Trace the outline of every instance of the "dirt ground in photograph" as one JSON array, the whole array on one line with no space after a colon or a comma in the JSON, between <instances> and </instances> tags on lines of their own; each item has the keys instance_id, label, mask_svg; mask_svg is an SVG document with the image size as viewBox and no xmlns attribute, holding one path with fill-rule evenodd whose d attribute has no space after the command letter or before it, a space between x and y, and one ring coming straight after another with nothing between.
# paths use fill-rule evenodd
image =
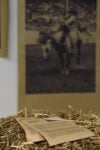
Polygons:
<instances>
[{"instance_id":1,"label":"dirt ground in photograph","mask_svg":"<svg viewBox=\"0 0 100 150\"><path fill-rule=\"evenodd\" d=\"M61 68L58 56L56 52L57 51L52 51L51 54L50 60L48 61L44 61L43 59L41 47L38 45L26 45L26 92L27 94L40 93L58 93L63 92L61 93L68 92L95 92L95 53L96 55L95 48L95 44L91 43L87 43L82 46L81 56L79 65L76 64L76 53L74 53L73 60L70 69L70 73L68 76L64 75L61 74Z\"/></svg>"}]
</instances>

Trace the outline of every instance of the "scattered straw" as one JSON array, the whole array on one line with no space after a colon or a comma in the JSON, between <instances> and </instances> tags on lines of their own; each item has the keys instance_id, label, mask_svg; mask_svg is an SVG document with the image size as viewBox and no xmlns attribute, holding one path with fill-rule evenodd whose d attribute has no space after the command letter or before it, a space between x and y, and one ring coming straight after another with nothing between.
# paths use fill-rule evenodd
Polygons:
<instances>
[{"instance_id":1,"label":"scattered straw","mask_svg":"<svg viewBox=\"0 0 100 150\"><path fill-rule=\"evenodd\" d=\"M58 113L54 115L50 114L50 111L48 110L44 111L32 110L31 112L27 112L27 110L26 108L20 111L17 115L13 117L13 116L3 119L4 118L0 119L0 150L100 150L100 117L90 112L87 114L82 113L82 110L76 110L69 105L66 111L58 112ZM18 123L15 118L18 116L23 117L36 117L41 118L54 116L58 116L65 119L69 120L73 120L74 122L80 126L86 127L86 128L91 130L95 135L96 136L85 139L75 141L67 143L62 143L64 144L53 146L55 147L50 147L46 141L37 143L27 142L25 133L23 129Z\"/></svg>"}]
</instances>

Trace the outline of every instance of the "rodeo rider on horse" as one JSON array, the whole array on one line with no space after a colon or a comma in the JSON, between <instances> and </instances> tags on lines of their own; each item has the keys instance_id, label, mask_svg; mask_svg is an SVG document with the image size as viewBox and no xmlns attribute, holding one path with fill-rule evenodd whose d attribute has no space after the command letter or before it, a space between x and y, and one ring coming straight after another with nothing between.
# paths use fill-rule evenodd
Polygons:
<instances>
[{"instance_id":1,"label":"rodeo rider on horse","mask_svg":"<svg viewBox=\"0 0 100 150\"><path fill-rule=\"evenodd\" d=\"M64 16L60 15L62 16L57 19L58 20L53 21L53 23L50 29L46 30L46 32L43 32L39 35L42 35L41 41L40 41L42 44L44 58L47 60L49 57L51 50L54 49L56 50L60 61L61 67L61 73L67 75L69 75L69 71L72 58L73 54L73 43L72 38L70 34L71 30L72 30L71 27L73 28L73 25L76 26L77 32L77 37L78 37L76 42L77 50L77 63L81 62L80 61L80 56L82 41L80 38L79 34L82 30L78 21L77 14L77 12L73 10L70 10L67 17L63 15Z\"/></svg>"}]
</instances>

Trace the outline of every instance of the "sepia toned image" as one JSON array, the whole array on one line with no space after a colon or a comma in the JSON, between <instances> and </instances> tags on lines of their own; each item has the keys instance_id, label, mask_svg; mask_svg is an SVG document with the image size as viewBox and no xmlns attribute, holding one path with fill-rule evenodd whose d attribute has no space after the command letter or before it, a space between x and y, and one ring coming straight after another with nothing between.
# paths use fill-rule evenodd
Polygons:
<instances>
[{"instance_id":1,"label":"sepia toned image","mask_svg":"<svg viewBox=\"0 0 100 150\"><path fill-rule=\"evenodd\" d=\"M25 23L26 41L25 49L26 69L26 94L41 93L55 93L78 92L95 92L96 84L95 86L96 79L95 75L96 55L96 41L95 37L96 33L96 8L97 4L96 0L87 0L89 1L79 0L76 1L72 0L50 0L52 1L44 0L25 0L25 17L26 25Z\"/></svg>"},{"instance_id":2,"label":"sepia toned image","mask_svg":"<svg viewBox=\"0 0 100 150\"><path fill-rule=\"evenodd\" d=\"M91 0L87 1L79 0L76 1L72 0L53 0L49 1L45 0L36 0L38 1L30 0L18 0L18 22L19 26L18 31L18 40L19 44L18 51L18 107L19 110L26 106L29 111L31 108L38 109L46 109L48 108L52 111L56 112L62 109L63 111L66 106L70 104L75 108L81 108L86 111L88 110L92 110L99 113L99 108L100 104L99 100L100 94L100 41L100 11L100 1L96 0Z\"/></svg>"},{"instance_id":3,"label":"sepia toned image","mask_svg":"<svg viewBox=\"0 0 100 150\"><path fill-rule=\"evenodd\" d=\"M8 32L8 0L0 0L0 57L6 57L7 55L7 42L8 38L7 40Z\"/></svg>"}]
</instances>

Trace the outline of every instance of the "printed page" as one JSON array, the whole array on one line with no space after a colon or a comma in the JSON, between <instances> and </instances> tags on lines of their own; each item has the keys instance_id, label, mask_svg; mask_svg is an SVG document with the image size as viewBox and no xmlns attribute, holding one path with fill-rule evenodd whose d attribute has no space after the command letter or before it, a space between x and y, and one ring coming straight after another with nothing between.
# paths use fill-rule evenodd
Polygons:
<instances>
[{"instance_id":1,"label":"printed page","mask_svg":"<svg viewBox=\"0 0 100 150\"><path fill-rule=\"evenodd\" d=\"M34 128L34 126L32 126L33 124L41 122L39 119L29 118L16 118L17 121L21 126L24 130L26 134L27 141L36 142L43 141L44 139ZM44 122L42 119L42 124Z\"/></svg>"},{"instance_id":2,"label":"printed page","mask_svg":"<svg viewBox=\"0 0 100 150\"><path fill-rule=\"evenodd\" d=\"M95 135L92 132L87 129L78 126L71 121L56 121L52 122L48 122L41 124L36 123L34 126L37 131L47 140L50 145L51 146L59 144L66 142L77 140L89 137Z\"/></svg>"}]
</instances>

